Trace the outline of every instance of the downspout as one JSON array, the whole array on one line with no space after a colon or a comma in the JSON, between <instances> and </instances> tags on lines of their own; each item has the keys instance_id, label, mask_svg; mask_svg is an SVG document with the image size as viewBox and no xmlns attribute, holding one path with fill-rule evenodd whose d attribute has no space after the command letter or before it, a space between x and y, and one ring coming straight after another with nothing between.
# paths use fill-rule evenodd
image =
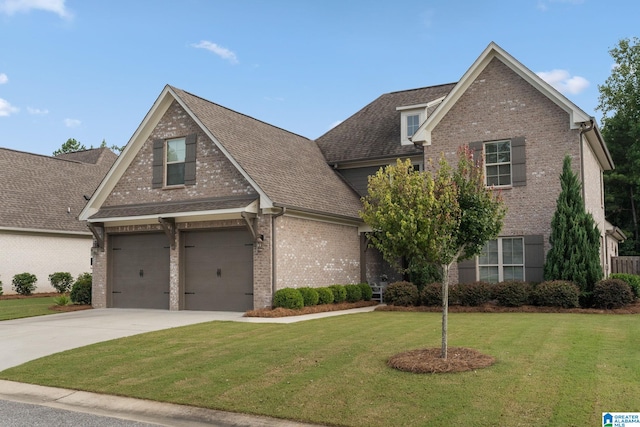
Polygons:
<instances>
[{"instance_id":1,"label":"downspout","mask_svg":"<svg viewBox=\"0 0 640 427\"><path fill-rule=\"evenodd\" d=\"M287 209L286 207L280 207L281 211L277 214L271 216L271 234L272 264L272 298L275 293L276 281L276 234L275 219L285 214Z\"/></svg>"}]
</instances>

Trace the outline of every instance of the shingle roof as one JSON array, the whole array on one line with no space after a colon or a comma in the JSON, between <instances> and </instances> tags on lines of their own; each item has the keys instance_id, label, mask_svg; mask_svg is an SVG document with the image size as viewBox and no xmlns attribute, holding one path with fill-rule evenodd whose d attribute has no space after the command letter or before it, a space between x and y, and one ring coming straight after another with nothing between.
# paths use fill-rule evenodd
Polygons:
<instances>
[{"instance_id":1,"label":"shingle roof","mask_svg":"<svg viewBox=\"0 0 640 427\"><path fill-rule=\"evenodd\" d=\"M330 168L315 142L308 139L231 110L176 88L170 88L174 92L239 165L269 198L276 205L353 218L359 218L358 213L361 207L358 195Z\"/></svg>"},{"instance_id":2,"label":"shingle roof","mask_svg":"<svg viewBox=\"0 0 640 427\"><path fill-rule=\"evenodd\" d=\"M117 158L117 155L109 149L102 147L104 148L90 149L67 153L63 153L56 156L57 158L91 164L96 164L100 161L109 162L113 164Z\"/></svg>"},{"instance_id":3,"label":"shingle roof","mask_svg":"<svg viewBox=\"0 0 640 427\"><path fill-rule=\"evenodd\" d=\"M40 155L0 148L0 228L14 228L44 230L66 232L87 232L86 225L76 218L86 203L84 196L91 196L117 156L107 148L92 149L79 156L95 159L95 163L86 163L78 161Z\"/></svg>"},{"instance_id":4,"label":"shingle roof","mask_svg":"<svg viewBox=\"0 0 640 427\"><path fill-rule=\"evenodd\" d=\"M421 151L412 146L401 145L401 138L400 121L401 111L397 111L396 107L424 104L447 95L454 87L455 83L447 84L384 94L369 104L340 124L316 140L328 163L334 163L382 158L393 158L401 156L420 155Z\"/></svg>"}]
</instances>

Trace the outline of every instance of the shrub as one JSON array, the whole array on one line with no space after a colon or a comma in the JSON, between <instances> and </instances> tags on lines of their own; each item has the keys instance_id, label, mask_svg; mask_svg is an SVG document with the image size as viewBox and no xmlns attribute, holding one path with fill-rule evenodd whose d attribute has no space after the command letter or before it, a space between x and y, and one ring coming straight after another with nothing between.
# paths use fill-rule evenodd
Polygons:
<instances>
[{"instance_id":1,"label":"shrub","mask_svg":"<svg viewBox=\"0 0 640 427\"><path fill-rule=\"evenodd\" d=\"M577 307L579 306L579 300L580 290L577 285L571 282L557 280L559 281L549 281L538 284L532 292L532 298L535 305L542 306L546 306L570 308Z\"/></svg>"},{"instance_id":2,"label":"shrub","mask_svg":"<svg viewBox=\"0 0 640 427\"><path fill-rule=\"evenodd\" d=\"M92 275L89 273L81 273L78 277L73 285L71 289L70 296L72 302L76 304L91 304Z\"/></svg>"},{"instance_id":3,"label":"shrub","mask_svg":"<svg viewBox=\"0 0 640 427\"><path fill-rule=\"evenodd\" d=\"M493 297L497 300L499 305L509 307L517 307L525 305L530 302L531 294L531 285L528 283L520 281L503 281L494 286L493 291Z\"/></svg>"},{"instance_id":4,"label":"shrub","mask_svg":"<svg viewBox=\"0 0 640 427\"><path fill-rule=\"evenodd\" d=\"M1 280L0 283L0 296L3 295L2 282Z\"/></svg>"},{"instance_id":5,"label":"shrub","mask_svg":"<svg viewBox=\"0 0 640 427\"><path fill-rule=\"evenodd\" d=\"M304 307L309 306L314 306L318 304L319 296L318 292L316 289L308 287L304 287L298 289L303 298Z\"/></svg>"},{"instance_id":6,"label":"shrub","mask_svg":"<svg viewBox=\"0 0 640 427\"><path fill-rule=\"evenodd\" d=\"M626 282L630 286L635 298L640 298L640 275L620 273L614 273L609 276L610 279L620 279Z\"/></svg>"},{"instance_id":7,"label":"shrub","mask_svg":"<svg viewBox=\"0 0 640 427\"><path fill-rule=\"evenodd\" d=\"M373 292L371 286L367 283L360 283L358 286L360 287L362 298L365 301L370 301L372 298Z\"/></svg>"},{"instance_id":8,"label":"shrub","mask_svg":"<svg viewBox=\"0 0 640 427\"><path fill-rule=\"evenodd\" d=\"M352 303L357 302L362 300L362 292L360 286L357 284L348 284L343 287L345 287L346 297L346 301Z\"/></svg>"},{"instance_id":9,"label":"shrub","mask_svg":"<svg viewBox=\"0 0 640 427\"><path fill-rule=\"evenodd\" d=\"M433 282L435 283L426 284L423 288L420 294L420 300L422 305L429 306L437 306L442 304L442 284L437 282Z\"/></svg>"},{"instance_id":10,"label":"shrub","mask_svg":"<svg viewBox=\"0 0 640 427\"><path fill-rule=\"evenodd\" d=\"M419 302L419 295L417 287L413 283L402 281L388 285L384 294L384 302L391 305L408 306L417 305Z\"/></svg>"},{"instance_id":11,"label":"shrub","mask_svg":"<svg viewBox=\"0 0 640 427\"><path fill-rule=\"evenodd\" d=\"M70 304L71 304L71 300L69 296L63 294L53 299L55 304L59 306L66 306Z\"/></svg>"},{"instance_id":12,"label":"shrub","mask_svg":"<svg viewBox=\"0 0 640 427\"><path fill-rule=\"evenodd\" d=\"M333 292L334 298L334 303L341 303L345 301L346 299L346 290L344 286L342 285L336 284L329 286L329 289Z\"/></svg>"},{"instance_id":13,"label":"shrub","mask_svg":"<svg viewBox=\"0 0 640 427\"><path fill-rule=\"evenodd\" d=\"M596 283L593 293L593 305L598 308L610 309L619 308L632 303L634 300L634 295L628 283L620 279L605 279Z\"/></svg>"},{"instance_id":14,"label":"shrub","mask_svg":"<svg viewBox=\"0 0 640 427\"><path fill-rule=\"evenodd\" d=\"M460 304L464 306L479 306L489 302L492 298L492 290L493 286L489 283L480 281L469 283L457 285L459 293L458 296Z\"/></svg>"},{"instance_id":15,"label":"shrub","mask_svg":"<svg viewBox=\"0 0 640 427\"><path fill-rule=\"evenodd\" d=\"M56 272L48 276L50 282L53 288L59 293L65 293L69 291L73 282L73 278L71 274L67 272Z\"/></svg>"},{"instance_id":16,"label":"shrub","mask_svg":"<svg viewBox=\"0 0 640 427\"><path fill-rule=\"evenodd\" d=\"M13 278L12 283L14 291L21 295L31 295L33 291L36 287L37 278L34 274L26 273L16 274Z\"/></svg>"},{"instance_id":17,"label":"shrub","mask_svg":"<svg viewBox=\"0 0 640 427\"><path fill-rule=\"evenodd\" d=\"M318 304L330 304L334 302L334 296L332 290L326 287L321 287L323 288L317 288L316 290L318 293L319 297Z\"/></svg>"},{"instance_id":18,"label":"shrub","mask_svg":"<svg viewBox=\"0 0 640 427\"><path fill-rule=\"evenodd\" d=\"M288 309L300 309L304 307L304 300L302 295L299 289L289 288L284 288L275 292L274 297L274 307L280 307Z\"/></svg>"}]
</instances>

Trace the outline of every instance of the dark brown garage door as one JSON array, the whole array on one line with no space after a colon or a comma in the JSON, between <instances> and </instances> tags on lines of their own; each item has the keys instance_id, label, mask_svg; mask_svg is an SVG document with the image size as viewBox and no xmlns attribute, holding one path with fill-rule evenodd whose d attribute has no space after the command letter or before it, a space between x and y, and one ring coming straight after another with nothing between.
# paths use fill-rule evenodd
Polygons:
<instances>
[{"instance_id":1,"label":"dark brown garage door","mask_svg":"<svg viewBox=\"0 0 640 427\"><path fill-rule=\"evenodd\" d=\"M148 234L124 235L111 235L111 289L112 295L110 306L120 308L146 308L169 309L169 243L167 237L161 233L152 233Z\"/></svg>"},{"instance_id":2,"label":"dark brown garage door","mask_svg":"<svg viewBox=\"0 0 640 427\"><path fill-rule=\"evenodd\" d=\"M184 245L185 285L185 309L190 310L235 311L245 311L253 308L253 248L251 234L242 228L237 230L203 231L185 232L183 238Z\"/></svg>"}]
</instances>

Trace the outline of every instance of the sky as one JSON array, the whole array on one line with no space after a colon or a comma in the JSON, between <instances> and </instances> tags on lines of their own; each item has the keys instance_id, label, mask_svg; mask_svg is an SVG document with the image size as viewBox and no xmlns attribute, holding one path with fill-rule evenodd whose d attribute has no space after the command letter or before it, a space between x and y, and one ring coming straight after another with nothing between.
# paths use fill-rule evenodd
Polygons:
<instances>
[{"instance_id":1,"label":"sky","mask_svg":"<svg viewBox=\"0 0 640 427\"><path fill-rule=\"evenodd\" d=\"M88 147L102 144L125 146L167 83L252 117L309 138L317 138L384 93L457 82L492 40L559 90L584 111L598 118L598 86L605 82L614 64L609 52L623 38L640 37L640 2L633 0L262 0L0 0L0 147L49 155L71 137Z\"/></svg>"}]
</instances>

